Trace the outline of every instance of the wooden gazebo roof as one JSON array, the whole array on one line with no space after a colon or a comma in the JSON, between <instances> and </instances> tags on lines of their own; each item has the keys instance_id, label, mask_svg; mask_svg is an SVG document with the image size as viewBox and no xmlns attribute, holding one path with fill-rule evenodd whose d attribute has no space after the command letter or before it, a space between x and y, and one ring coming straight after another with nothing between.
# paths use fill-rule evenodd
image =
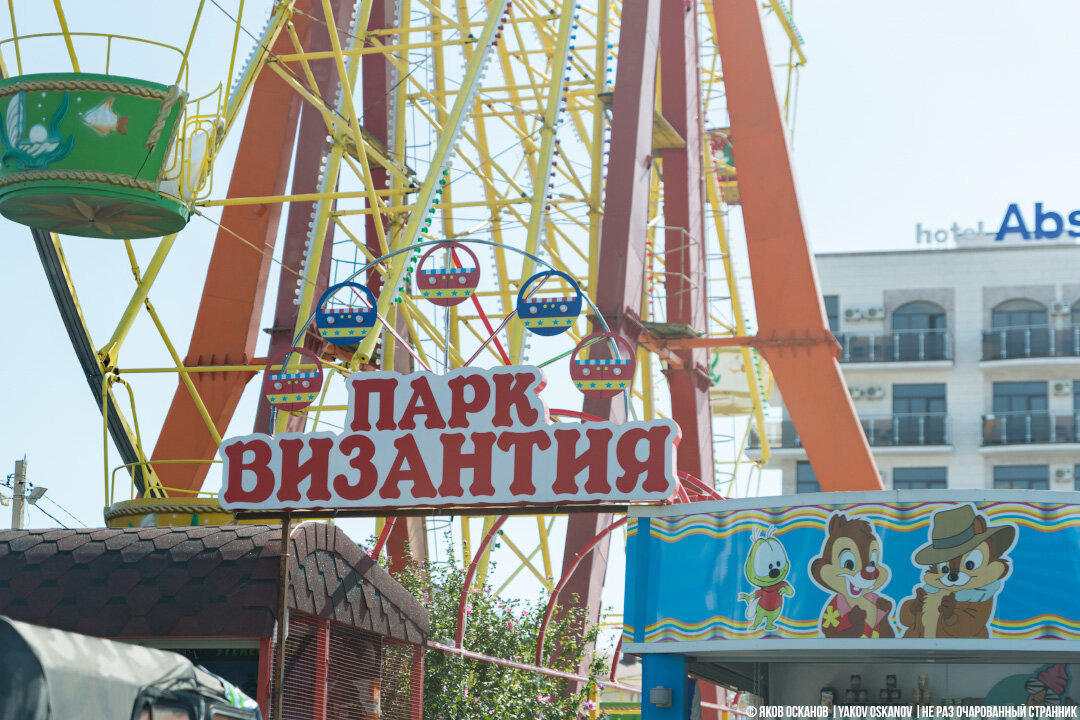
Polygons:
<instances>
[{"instance_id":1,"label":"wooden gazebo roof","mask_svg":"<svg viewBox=\"0 0 1080 720\"><path fill-rule=\"evenodd\" d=\"M110 638L208 637L271 637L276 616L281 527L277 525L220 526L58 530L0 530L0 614L40 625ZM427 610L338 527L311 522L295 526L291 533L289 608L408 642L425 642L429 626Z\"/></svg>"}]
</instances>

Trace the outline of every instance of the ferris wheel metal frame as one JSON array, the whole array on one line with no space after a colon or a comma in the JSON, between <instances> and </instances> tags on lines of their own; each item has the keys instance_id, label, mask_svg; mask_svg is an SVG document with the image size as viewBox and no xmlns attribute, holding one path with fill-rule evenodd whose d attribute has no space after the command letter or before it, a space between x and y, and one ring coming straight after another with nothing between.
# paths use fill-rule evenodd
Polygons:
<instances>
[{"instance_id":1,"label":"ferris wheel metal frame","mask_svg":"<svg viewBox=\"0 0 1080 720\"><path fill-rule=\"evenodd\" d=\"M598 2L595 10L537 0L482 2L483 18L470 17L466 2L444 10L438 2L416 1L432 20L417 30L397 0L280 0L231 91L222 95L207 161L189 172L193 184L210 181L212 160L243 113L247 114L226 198L193 198L190 211L205 218L217 206L222 212L188 352L181 357L150 301L150 291L177 237L165 236L144 271L126 245L137 285L109 341L98 349L91 341L58 235L37 229L31 233L77 356L137 494L152 498L195 496L245 387L266 364L255 352L265 288L274 261L281 273L267 357L294 346L325 353L338 373L379 367L404 371L424 355L423 336L444 348L447 367L462 363L460 329L468 329L493 362L521 362L525 330L510 323L505 344L476 297L473 317L449 308L445 333L424 316L406 290L416 249L467 236L454 228L454 209L483 207L499 285L487 294L506 308L539 263L574 276L595 306L595 322L631 342L646 370L633 392L647 417L655 416L653 363L664 364L673 418L684 430L677 456L689 499L716 496L707 352L734 347L750 369L759 355L769 362L823 489L868 489L881 484L843 382L804 231L759 8L752 0ZM537 517L537 550L506 541L516 557L555 597L576 594L598 619L607 540L620 523L609 513L581 513L568 518L560 581L547 546L550 520ZM364 261L353 274L378 294L377 313L392 339L371 332L351 351L327 350L311 326L316 301L329 287L335 234L343 235ZM738 186L747 236L758 331L750 334L723 216L721 164L704 136L703 108L718 98L721 82L738 154ZM143 371L176 373L177 389L154 451L148 453L139 432L133 395L131 420L123 413L115 388ZM132 368L119 365L126 333L144 309L158 331L174 367ZM378 524L375 554L387 551L398 564L427 547L422 519L402 517ZM709 320L705 212L711 213L731 305L727 321ZM505 519L489 515L474 549L468 519L459 530L471 580L484 583L491 546ZM407 164L406 106L438 132L422 179ZM793 100L792 71L805 62L801 38L784 4L769 0L790 45L785 109ZM490 121L525 149L516 173L499 166L484 128ZM560 129L573 128L588 156L589 178L581 178L570 159L560 163ZM749 371L747 388L765 462L769 451L764 425L764 385ZM262 403L255 426L278 432L305 426L307 414L273 413ZM586 398L580 419L624 420L626 403ZM430 88L413 77L410 52L425 52L434 71ZM460 48L464 63L455 92L445 71L447 48ZM487 62L498 62L506 87L493 89L479 83ZM709 68L699 62L703 19L717 48ZM450 161L462 162L476 187L456 192ZM521 226L523 249L503 243L505 216ZM72 33L57 2L58 17L74 69L79 70ZM273 258L281 210L288 205L281 260ZM243 21L238 14L228 75L232 79ZM581 191L577 199L559 197L552 178ZM507 248L526 257L518 275L507 262ZM116 501L106 454L106 504ZM346 172L363 186L355 191L338 187ZM531 68L530 47L544 57L542 69ZM576 226L572 237L554 220L559 216ZM353 199L367 203L357 210L337 206ZM592 45L574 45L577 32L591 37ZM521 40L523 29L537 33L533 44ZM348 219L363 218L362 234ZM543 569L531 561L541 551ZM431 39L411 42L418 31Z\"/></svg>"}]
</instances>

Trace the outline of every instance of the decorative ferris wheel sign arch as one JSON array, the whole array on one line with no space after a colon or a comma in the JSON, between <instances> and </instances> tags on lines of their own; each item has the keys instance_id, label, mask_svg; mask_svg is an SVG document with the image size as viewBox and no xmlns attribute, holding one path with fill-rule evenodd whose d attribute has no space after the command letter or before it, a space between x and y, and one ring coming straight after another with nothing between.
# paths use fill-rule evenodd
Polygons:
<instances>
[{"instance_id":1,"label":"decorative ferris wheel sign arch","mask_svg":"<svg viewBox=\"0 0 1080 720\"><path fill-rule=\"evenodd\" d=\"M501 507L601 503L652 503L670 500L677 490L675 450L681 434L674 421L552 423L539 391L546 385L542 371L532 366L507 366L489 370L464 368L446 374L379 372L354 373L348 380L349 404L344 432L253 434L224 441L218 451L225 465L219 498L223 507L233 511L352 510L455 506Z\"/></svg>"}]
</instances>

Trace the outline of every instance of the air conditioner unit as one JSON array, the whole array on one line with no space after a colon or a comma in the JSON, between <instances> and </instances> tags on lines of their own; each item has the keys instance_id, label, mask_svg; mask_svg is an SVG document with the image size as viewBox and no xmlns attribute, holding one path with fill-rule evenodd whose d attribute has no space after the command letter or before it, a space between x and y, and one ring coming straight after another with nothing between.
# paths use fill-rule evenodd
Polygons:
<instances>
[{"instance_id":1,"label":"air conditioner unit","mask_svg":"<svg viewBox=\"0 0 1080 720\"><path fill-rule=\"evenodd\" d=\"M845 320L850 321L858 321L863 319L863 313L861 309L857 308L847 308L844 313Z\"/></svg>"},{"instance_id":2,"label":"air conditioner unit","mask_svg":"<svg viewBox=\"0 0 1080 720\"><path fill-rule=\"evenodd\" d=\"M1071 311L1071 307L1070 303L1062 301L1053 302L1052 311L1054 315L1068 315Z\"/></svg>"},{"instance_id":3,"label":"air conditioner unit","mask_svg":"<svg viewBox=\"0 0 1080 720\"><path fill-rule=\"evenodd\" d=\"M885 316L885 308L881 306L876 306L866 309L866 318L870 320L883 320Z\"/></svg>"},{"instance_id":4,"label":"air conditioner unit","mask_svg":"<svg viewBox=\"0 0 1080 720\"><path fill-rule=\"evenodd\" d=\"M1074 473L1072 466L1055 466L1053 469L1053 476L1055 480L1067 480L1072 478Z\"/></svg>"},{"instance_id":5,"label":"air conditioner unit","mask_svg":"<svg viewBox=\"0 0 1080 720\"><path fill-rule=\"evenodd\" d=\"M1054 395L1069 395L1072 391L1072 384L1070 380L1057 380L1052 383L1052 387Z\"/></svg>"},{"instance_id":6,"label":"air conditioner unit","mask_svg":"<svg viewBox=\"0 0 1080 720\"><path fill-rule=\"evenodd\" d=\"M867 388L866 389L866 397L872 399L880 399L884 398L886 393L884 387L880 386L872 386Z\"/></svg>"},{"instance_id":7,"label":"air conditioner unit","mask_svg":"<svg viewBox=\"0 0 1080 720\"><path fill-rule=\"evenodd\" d=\"M863 388L854 386L848 388L850 394L853 399L861 399L865 394Z\"/></svg>"}]
</instances>

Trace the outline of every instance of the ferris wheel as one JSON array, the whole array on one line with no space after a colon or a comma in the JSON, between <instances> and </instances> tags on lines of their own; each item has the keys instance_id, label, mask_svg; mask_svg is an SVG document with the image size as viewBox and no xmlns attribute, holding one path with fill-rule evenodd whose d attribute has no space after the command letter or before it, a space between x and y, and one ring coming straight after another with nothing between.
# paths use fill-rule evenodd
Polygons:
<instances>
[{"instance_id":1,"label":"ferris wheel","mask_svg":"<svg viewBox=\"0 0 1080 720\"><path fill-rule=\"evenodd\" d=\"M692 68L680 70L705 115L699 118L653 98L656 74L641 57L653 36L627 19L629 3L508 0L456 2L289 0L260 4L201 0L171 11L174 21L132 18L142 37L100 31L101 20L74 6L11 6L11 38L0 44L5 79L0 85L0 214L30 228L61 315L121 463L105 462L106 521L113 526L230 522L204 485L228 428L268 432L341 427L347 374L373 369L443 372L466 366L536 364L548 374L551 414L581 421L674 417L684 426L680 457L688 498L734 494L738 472L769 457L763 419L771 378L755 349L732 346L737 387L718 396L717 357L678 340L751 333L726 222L727 207L739 203L710 3L695 6L681 38ZM522 522L493 517L455 520L459 554L482 582L495 544L515 575L579 596L598 610L603 548L621 526L617 517L540 518ZM108 246L102 281L122 297L104 338L89 331L78 300L103 284L80 286L63 250L75 242ZM421 518L379 521L377 547L401 558L407 543L417 553L439 540ZM164 267L209 244L207 264L182 299L154 293ZM686 163L706 179L696 208L670 181ZM713 429L713 409L726 408L745 419L731 432ZM630 165L610 154L613 141L638 149ZM750 424L763 444L756 462L746 453ZM141 431L139 417L160 420L157 438ZM191 330L187 351L168 320ZM127 340L137 322L146 330L136 347ZM786 10L776 14L784 31L794 24Z\"/></svg>"}]
</instances>

